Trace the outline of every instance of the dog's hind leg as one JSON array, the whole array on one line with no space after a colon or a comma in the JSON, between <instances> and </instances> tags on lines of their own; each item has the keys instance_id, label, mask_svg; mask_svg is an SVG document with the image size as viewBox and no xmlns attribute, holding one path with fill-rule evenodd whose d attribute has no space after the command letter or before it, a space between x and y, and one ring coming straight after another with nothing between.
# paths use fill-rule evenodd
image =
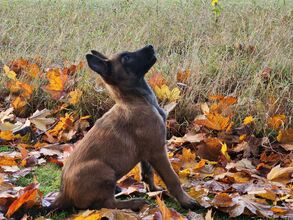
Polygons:
<instances>
[{"instance_id":1,"label":"dog's hind leg","mask_svg":"<svg viewBox=\"0 0 293 220\"><path fill-rule=\"evenodd\" d=\"M158 191L162 190L161 188L155 185L154 180L154 174L152 166L146 161L141 161L140 165L141 167L141 173L142 181L146 183L149 191Z\"/></svg>"}]
</instances>

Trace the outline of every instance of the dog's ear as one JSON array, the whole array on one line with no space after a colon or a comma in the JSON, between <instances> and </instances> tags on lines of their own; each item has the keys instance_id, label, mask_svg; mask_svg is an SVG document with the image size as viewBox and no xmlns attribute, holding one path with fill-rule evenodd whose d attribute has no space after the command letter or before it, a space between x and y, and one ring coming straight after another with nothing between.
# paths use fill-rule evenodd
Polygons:
<instances>
[{"instance_id":1,"label":"dog's ear","mask_svg":"<svg viewBox=\"0 0 293 220\"><path fill-rule=\"evenodd\" d=\"M101 53L95 50L91 50L91 53L94 55L103 59L107 59L107 57Z\"/></svg>"},{"instance_id":2,"label":"dog's ear","mask_svg":"<svg viewBox=\"0 0 293 220\"><path fill-rule=\"evenodd\" d=\"M90 54L87 54L86 57L88 64L91 69L99 74L104 77L107 77L109 75L110 71L110 63L107 59L103 59L94 55Z\"/></svg>"}]
</instances>

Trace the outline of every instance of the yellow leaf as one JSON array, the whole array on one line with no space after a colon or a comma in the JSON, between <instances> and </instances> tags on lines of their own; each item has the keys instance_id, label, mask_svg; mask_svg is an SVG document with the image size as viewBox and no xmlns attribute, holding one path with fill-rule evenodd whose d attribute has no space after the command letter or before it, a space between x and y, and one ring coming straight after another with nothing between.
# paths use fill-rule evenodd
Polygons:
<instances>
[{"instance_id":1,"label":"yellow leaf","mask_svg":"<svg viewBox=\"0 0 293 220\"><path fill-rule=\"evenodd\" d=\"M222 153L229 162L231 159L228 153L228 148L225 142L223 145L222 143L221 151Z\"/></svg>"},{"instance_id":2,"label":"yellow leaf","mask_svg":"<svg viewBox=\"0 0 293 220\"><path fill-rule=\"evenodd\" d=\"M245 134L239 136L239 141L242 141L246 139L247 135Z\"/></svg>"},{"instance_id":3,"label":"yellow leaf","mask_svg":"<svg viewBox=\"0 0 293 220\"><path fill-rule=\"evenodd\" d=\"M165 84L160 87L159 86L155 86L154 90L159 99L162 100L175 101L179 99L180 97L180 91L176 86L174 89L170 90L168 86Z\"/></svg>"},{"instance_id":4,"label":"yellow leaf","mask_svg":"<svg viewBox=\"0 0 293 220\"><path fill-rule=\"evenodd\" d=\"M53 99L59 99L62 95L62 93L65 88L65 84L68 78L68 75L63 73L60 69L52 69L47 72L46 76L49 81L49 84L43 88L45 90L50 93Z\"/></svg>"},{"instance_id":5,"label":"yellow leaf","mask_svg":"<svg viewBox=\"0 0 293 220\"><path fill-rule=\"evenodd\" d=\"M69 103L73 105L77 104L77 102L78 104L82 95L82 91L78 89L77 89L73 91L72 91L68 94L69 98Z\"/></svg>"},{"instance_id":6,"label":"yellow leaf","mask_svg":"<svg viewBox=\"0 0 293 220\"><path fill-rule=\"evenodd\" d=\"M284 115L275 115L271 117L268 120L268 125L269 127L275 129L275 130L279 129L282 125L283 126L286 119L286 116Z\"/></svg>"},{"instance_id":7,"label":"yellow leaf","mask_svg":"<svg viewBox=\"0 0 293 220\"><path fill-rule=\"evenodd\" d=\"M0 156L0 166L15 166L18 164L15 162L15 158L4 156Z\"/></svg>"},{"instance_id":8,"label":"yellow leaf","mask_svg":"<svg viewBox=\"0 0 293 220\"><path fill-rule=\"evenodd\" d=\"M14 109L19 110L23 108L27 103L24 99L24 98L18 96L18 97L15 98L12 102L13 103L11 103L14 108Z\"/></svg>"},{"instance_id":9,"label":"yellow leaf","mask_svg":"<svg viewBox=\"0 0 293 220\"><path fill-rule=\"evenodd\" d=\"M7 77L13 80L16 80L16 73L14 71L10 70L10 68L6 65L4 65L3 69L5 74L6 74Z\"/></svg>"},{"instance_id":10,"label":"yellow leaf","mask_svg":"<svg viewBox=\"0 0 293 220\"><path fill-rule=\"evenodd\" d=\"M249 116L245 117L245 119L243 120L243 124L245 125L252 124L250 123L254 122L255 118L254 120L253 116Z\"/></svg>"},{"instance_id":11,"label":"yellow leaf","mask_svg":"<svg viewBox=\"0 0 293 220\"><path fill-rule=\"evenodd\" d=\"M190 169L183 169L185 170L180 170L179 173L179 177L186 177L190 176L191 172Z\"/></svg>"},{"instance_id":12,"label":"yellow leaf","mask_svg":"<svg viewBox=\"0 0 293 220\"><path fill-rule=\"evenodd\" d=\"M181 156L182 161L187 162L191 162L195 161L195 157L196 157L195 153L192 153L190 149L184 148L183 147L182 154L182 158Z\"/></svg>"},{"instance_id":13,"label":"yellow leaf","mask_svg":"<svg viewBox=\"0 0 293 220\"><path fill-rule=\"evenodd\" d=\"M13 140L14 139L14 135L13 135L12 131L0 131L0 139L2 139L8 141Z\"/></svg>"}]
</instances>

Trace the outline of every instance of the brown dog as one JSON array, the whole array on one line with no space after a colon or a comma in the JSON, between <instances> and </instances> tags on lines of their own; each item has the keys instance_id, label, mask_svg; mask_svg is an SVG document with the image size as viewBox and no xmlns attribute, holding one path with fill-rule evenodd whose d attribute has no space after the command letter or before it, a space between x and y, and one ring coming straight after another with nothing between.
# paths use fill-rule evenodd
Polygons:
<instances>
[{"instance_id":1,"label":"brown dog","mask_svg":"<svg viewBox=\"0 0 293 220\"><path fill-rule=\"evenodd\" d=\"M86 56L90 68L100 74L106 86L116 103L103 117L99 119L78 145L74 151L67 160L63 168L61 190L52 207L63 209L74 207L81 209L117 208L139 210L146 202L142 199L134 199L125 201L115 200L114 195L116 181L129 172L137 163L142 162L142 178L148 185L150 190L158 189L154 184L152 166L164 181L170 192L184 208L195 208L196 202L186 194L181 187L179 179L170 164L166 153L165 144L166 131L165 126L165 113L159 106L153 92L143 77L156 61L155 53L152 46L147 46L134 52L123 52L108 58L98 52L94 51Z\"/></svg>"}]
</instances>

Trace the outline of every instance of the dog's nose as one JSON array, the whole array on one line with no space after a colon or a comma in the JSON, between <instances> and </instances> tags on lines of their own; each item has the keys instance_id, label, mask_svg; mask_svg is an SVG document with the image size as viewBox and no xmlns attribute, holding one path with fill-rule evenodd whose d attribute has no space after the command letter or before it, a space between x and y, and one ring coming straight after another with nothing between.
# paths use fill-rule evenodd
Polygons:
<instances>
[{"instance_id":1,"label":"dog's nose","mask_svg":"<svg viewBox=\"0 0 293 220\"><path fill-rule=\"evenodd\" d=\"M154 49L152 45L147 45L146 48L148 49L152 49L153 50Z\"/></svg>"}]
</instances>

